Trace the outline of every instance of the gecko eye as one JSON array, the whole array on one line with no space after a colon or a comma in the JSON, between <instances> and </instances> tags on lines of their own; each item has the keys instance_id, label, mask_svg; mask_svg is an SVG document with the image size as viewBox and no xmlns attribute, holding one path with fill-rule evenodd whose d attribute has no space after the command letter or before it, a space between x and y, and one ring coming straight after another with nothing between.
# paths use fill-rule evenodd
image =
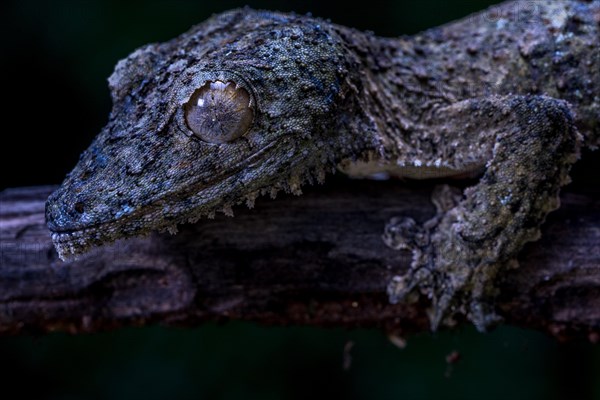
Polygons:
<instances>
[{"instance_id":1,"label":"gecko eye","mask_svg":"<svg viewBox=\"0 0 600 400\"><path fill-rule=\"evenodd\" d=\"M193 93L188 103L184 106L186 123L190 130L199 138L210 143L224 143L229 142L245 134L251 126L253 118L253 110L250 103L250 95L248 91L231 81L225 82L217 80L207 82Z\"/></svg>"}]
</instances>

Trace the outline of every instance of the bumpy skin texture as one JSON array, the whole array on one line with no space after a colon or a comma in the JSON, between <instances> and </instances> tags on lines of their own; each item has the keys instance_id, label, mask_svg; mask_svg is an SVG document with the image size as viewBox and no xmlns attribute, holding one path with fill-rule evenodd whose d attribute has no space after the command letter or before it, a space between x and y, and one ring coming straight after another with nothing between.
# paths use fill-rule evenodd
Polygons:
<instances>
[{"instance_id":1,"label":"bumpy skin texture","mask_svg":"<svg viewBox=\"0 0 600 400\"><path fill-rule=\"evenodd\" d=\"M442 189L434 198L439 214L422 226L404 217L389 222L383 238L391 247L412 249L415 258L410 272L389 284L390 300L400 301L417 288L433 301L431 318L434 329L447 316L462 312L482 330L498 319L493 312L493 281L498 273L506 270L524 244L539 237L539 228L548 212L558 207L558 189L568 181L568 170L577 157L581 143L594 149L600 142L600 0L589 1L509 2L463 20L410 37L386 39L309 17L244 9L217 15L170 42L146 45L118 63L109 81L114 104L108 123L47 204L47 221L60 256L65 258L118 239L166 229L220 212L231 214L231 206L244 202L251 206L257 196L283 190L299 194L302 183L323 180L326 173L337 168L355 176L384 171L393 175L420 178L483 173L479 183L461 195ZM193 135L185 123L184 108L194 92L208 81L234 82L252 95L253 123L246 135L226 143L208 143Z\"/></svg>"}]
</instances>

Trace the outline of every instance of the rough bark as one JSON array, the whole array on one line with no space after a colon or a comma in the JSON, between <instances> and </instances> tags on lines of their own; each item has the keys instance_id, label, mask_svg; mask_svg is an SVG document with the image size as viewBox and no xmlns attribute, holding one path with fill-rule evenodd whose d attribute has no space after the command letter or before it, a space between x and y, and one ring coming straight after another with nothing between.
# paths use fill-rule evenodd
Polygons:
<instances>
[{"instance_id":1,"label":"rough bark","mask_svg":"<svg viewBox=\"0 0 600 400\"><path fill-rule=\"evenodd\" d=\"M425 299L409 305L390 305L384 293L388 278L405 270L410 262L409 253L387 249L381 239L384 223L394 215L410 215L422 222L434 213L429 200L431 184L401 185L395 182L335 181L327 186L309 188L302 197L284 196L272 201L259 199L256 209L237 208L235 218L219 217L183 227L178 235L158 234L122 242L95 251L72 262L59 261L44 222L44 203L53 186L10 189L0 193L0 333L65 331L86 332L122 326L152 323L189 326L205 320L243 319L276 324L306 324L324 326L375 326L399 334L428 329ZM547 331L561 338L584 336L595 342L600 336L600 197L597 192L565 192L562 197L562 207L550 216L543 227L543 239L527 246L520 256L520 266L503 280L498 298L499 308L507 323Z\"/></svg>"}]
</instances>

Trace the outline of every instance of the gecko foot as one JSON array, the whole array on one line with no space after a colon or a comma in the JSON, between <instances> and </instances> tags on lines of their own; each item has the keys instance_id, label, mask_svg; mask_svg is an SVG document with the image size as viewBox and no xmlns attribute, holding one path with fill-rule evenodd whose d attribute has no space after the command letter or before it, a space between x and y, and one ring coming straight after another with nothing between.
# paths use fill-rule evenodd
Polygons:
<instances>
[{"instance_id":1,"label":"gecko foot","mask_svg":"<svg viewBox=\"0 0 600 400\"><path fill-rule=\"evenodd\" d=\"M387 288L389 299L393 305L401 301L410 301L415 294L419 293L428 297L432 304L429 314L431 329L435 332L445 319L449 319L456 313L465 314L481 332L501 321L500 317L494 313L492 302L487 300L493 298L491 285L497 269L487 265L483 267L473 267L467 256L470 254L468 249L460 250L454 246L453 251L465 256L452 260L444 257L443 249L444 235L440 234L440 224L444 216L459 203L463 194L457 189L444 185L435 189L432 195L432 200L437 210L436 216L420 225L410 217L397 217L390 220L385 228L384 241L389 247L399 250L404 249L413 251L413 258L410 269L405 275L393 277ZM463 265L456 265L457 261Z\"/></svg>"}]
</instances>

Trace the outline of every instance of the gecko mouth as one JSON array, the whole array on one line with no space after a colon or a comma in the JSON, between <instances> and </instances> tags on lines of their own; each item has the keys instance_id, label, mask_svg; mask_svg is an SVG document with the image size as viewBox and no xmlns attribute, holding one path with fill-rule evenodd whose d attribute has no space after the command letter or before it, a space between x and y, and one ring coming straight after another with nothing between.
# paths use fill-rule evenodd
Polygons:
<instances>
[{"instance_id":1,"label":"gecko mouth","mask_svg":"<svg viewBox=\"0 0 600 400\"><path fill-rule=\"evenodd\" d=\"M93 248L109 244L120 238L128 238L146 235L154 231L176 231L176 225L189 222L193 219L188 214L183 214L179 217L161 218L161 214L167 206L167 200L163 200L147 206L126 216L94 225L70 230L51 230L51 238L60 258L65 260L84 253ZM218 204L208 204L197 207L209 209L203 215L209 215L218 209ZM199 193L212 186L208 183L196 189ZM232 174L221 178L227 180ZM162 221L157 223L152 221Z\"/></svg>"},{"instance_id":2,"label":"gecko mouth","mask_svg":"<svg viewBox=\"0 0 600 400\"><path fill-rule=\"evenodd\" d=\"M165 218L160 216L168 205L171 196L165 196L156 200L152 203L126 216L104 222L75 229L58 230L50 228L52 240L60 258L64 260L85 252L94 247L101 246L115 241L116 236L126 238L134 236L147 234L153 231L175 230L174 228L177 224L189 222L190 216L182 215L178 217ZM221 175L208 182L196 186L188 191L189 195L200 193L209 188L213 187L216 183L228 180L245 167L241 166L225 174ZM209 215L218 209L218 204L211 205L198 205L211 210L203 214ZM148 227L142 221L146 220L149 224L153 221L164 221L161 223L156 223ZM134 221L140 221L137 225Z\"/></svg>"},{"instance_id":3,"label":"gecko mouth","mask_svg":"<svg viewBox=\"0 0 600 400\"><path fill-rule=\"evenodd\" d=\"M227 210L231 210L231 206L246 202L250 207L256 197L282 190L296 193L294 187L289 183L293 181L292 175L276 182L265 182L250 190L246 186L238 187L241 193L233 196L232 189L238 186L238 177L246 171L256 169L255 174L260 175L260 170L269 165L277 163L278 153L270 151L277 141L274 141L224 174L191 186L185 193L167 194L154 200L145 206L127 215L100 223L73 229L57 229L50 225L51 237L60 258L65 260L86 252L92 248L112 243L118 239L146 235L154 231L162 232L167 231L175 233L177 224L192 223L202 218L212 218L218 210L229 215ZM184 209L178 205L176 199L195 199L193 209ZM207 190L219 187L226 195L215 198L206 197ZM316 176L306 169L299 174L310 179L301 178L299 185ZM317 180L321 181L321 173L317 173ZM245 189L253 192L249 193Z\"/></svg>"}]
</instances>

